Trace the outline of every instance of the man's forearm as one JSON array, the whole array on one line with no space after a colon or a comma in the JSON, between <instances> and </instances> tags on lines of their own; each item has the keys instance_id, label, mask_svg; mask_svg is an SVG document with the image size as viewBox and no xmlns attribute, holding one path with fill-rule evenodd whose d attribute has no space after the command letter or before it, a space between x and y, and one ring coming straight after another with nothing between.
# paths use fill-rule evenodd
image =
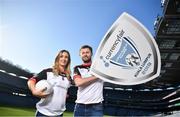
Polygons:
<instances>
[{"instance_id":1,"label":"man's forearm","mask_svg":"<svg viewBox=\"0 0 180 117\"><path fill-rule=\"evenodd\" d=\"M97 79L97 77L93 76L86 78L76 78L75 81L76 86L80 87L87 86L96 81Z\"/></svg>"}]
</instances>

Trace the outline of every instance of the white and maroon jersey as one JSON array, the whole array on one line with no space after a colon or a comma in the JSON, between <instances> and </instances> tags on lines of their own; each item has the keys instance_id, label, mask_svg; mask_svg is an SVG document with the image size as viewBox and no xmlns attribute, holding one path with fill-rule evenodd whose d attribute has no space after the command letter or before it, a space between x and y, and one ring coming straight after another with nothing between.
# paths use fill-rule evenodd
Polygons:
<instances>
[{"instance_id":1,"label":"white and maroon jersey","mask_svg":"<svg viewBox=\"0 0 180 117\"><path fill-rule=\"evenodd\" d=\"M57 76L53 73L51 68L50 68L42 71L38 74L32 78L31 79L35 80L37 84L37 82L43 79L47 80L53 87L53 93L49 95L45 98L42 98L36 105L37 110L41 113L45 115L51 116L60 115L66 110L65 103L66 101L67 91L70 86L70 82L67 78L65 74L60 74Z\"/></svg>"},{"instance_id":2,"label":"white and maroon jersey","mask_svg":"<svg viewBox=\"0 0 180 117\"><path fill-rule=\"evenodd\" d=\"M90 104L102 102L103 100L103 81L99 79L96 82L92 83L89 85L85 87L79 87L78 86L77 97L76 103L86 104ZM90 65L79 65L74 67L74 72L73 79L78 78L86 78L91 76L93 76L89 73Z\"/></svg>"}]
</instances>

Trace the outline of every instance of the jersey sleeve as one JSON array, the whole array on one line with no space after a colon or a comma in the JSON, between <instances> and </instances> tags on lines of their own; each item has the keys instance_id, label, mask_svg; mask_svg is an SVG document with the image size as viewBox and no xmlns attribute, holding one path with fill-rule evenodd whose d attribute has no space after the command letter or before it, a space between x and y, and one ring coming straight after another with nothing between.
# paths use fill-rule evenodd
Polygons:
<instances>
[{"instance_id":1,"label":"jersey sleeve","mask_svg":"<svg viewBox=\"0 0 180 117\"><path fill-rule=\"evenodd\" d=\"M73 79L81 77L81 75L78 69L78 66L74 67L73 75Z\"/></svg>"},{"instance_id":2,"label":"jersey sleeve","mask_svg":"<svg viewBox=\"0 0 180 117\"><path fill-rule=\"evenodd\" d=\"M37 82L44 79L46 80L47 78L47 70L43 70L35 76L37 81Z\"/></svg>"},{"instance_id":3,"label":"jersey sleeve","mask_svg":"<svg viewBox=\"0 0 180 117\"><path fill-rule=\"evenodd\" d=\"M45 69L43 70L37 74L35 75L31 78L29 79L34 81L37 82L44 79L45 81L47 78L47 71L49 71L49 69Z\"/></svg>"}]
</instances>

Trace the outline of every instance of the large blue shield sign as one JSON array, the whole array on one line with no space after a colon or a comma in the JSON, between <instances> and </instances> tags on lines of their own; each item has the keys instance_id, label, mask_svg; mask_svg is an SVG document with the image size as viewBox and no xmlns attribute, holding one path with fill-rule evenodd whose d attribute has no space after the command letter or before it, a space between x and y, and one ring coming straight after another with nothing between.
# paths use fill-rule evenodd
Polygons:
<instances>
[{"instance_id":1,"label":"large blue shield sign","mask_svg":"<svg viewBox=\"0 0 180 117\"><path fill-rule=\"evenodd\" d=\"M95 75L101 79L111 83L123 85L134 85L144 83L158 77L160 73L161 62L159 50L154 38L153 37L143 25L133 17L126 13L123 13L111 27L105 35L100 44L97 50L93 59L92 65L90 69L91 74Z\"/></svg>"}]
</instances>

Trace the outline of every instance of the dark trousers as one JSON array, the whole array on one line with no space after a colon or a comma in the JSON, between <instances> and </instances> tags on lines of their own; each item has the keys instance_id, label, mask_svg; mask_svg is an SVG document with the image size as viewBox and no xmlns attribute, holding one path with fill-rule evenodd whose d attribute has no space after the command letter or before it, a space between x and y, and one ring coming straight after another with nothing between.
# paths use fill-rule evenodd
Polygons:
<instances>
[{"instance_id":1,"label":"dark trousers","mask_svg":"<svg viewBox=\"0 0 180 117\"><path fill-rule=\"evenodd\" d=\"M78 104L78 102L75 106L74 113L74 117L103 117L103 104L102 103L92 104Z\"/></svg>"},{"instance_id":2,"label":"dark trousers","mask_svg":"<svg viewBox=\"0 0 180 117\"><path fill-rule=\"evenodd\" d=\"M37 111L35 115L37 117L63 117L63 114L55 116L48 116L43 114L38 111Z\"/></svg>"}]
</instances>

